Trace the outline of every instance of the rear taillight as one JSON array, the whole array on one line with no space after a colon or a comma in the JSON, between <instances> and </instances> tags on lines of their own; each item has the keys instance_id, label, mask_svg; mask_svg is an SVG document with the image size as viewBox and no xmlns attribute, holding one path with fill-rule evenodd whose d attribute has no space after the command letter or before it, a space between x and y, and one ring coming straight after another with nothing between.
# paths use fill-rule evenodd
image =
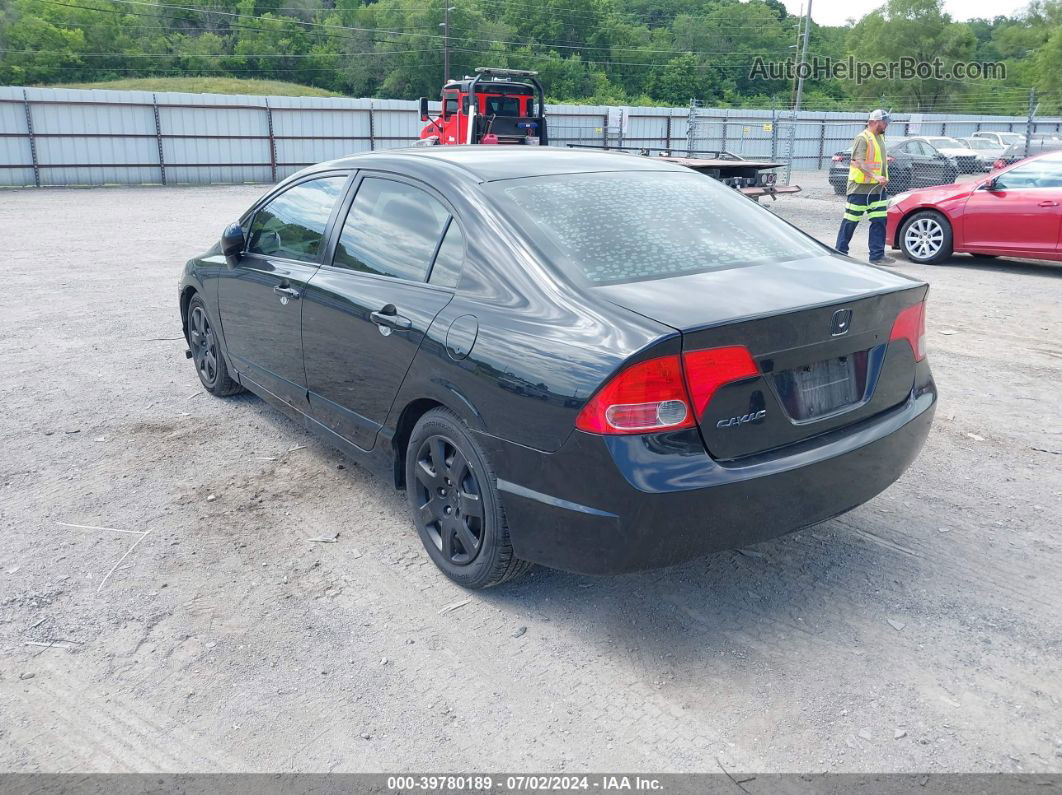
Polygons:
<instances>
[{"instance_id":1,"label":"rear taillight","mask_svg":"<svg viewBox=\"0 0 1062 795\"><path fill-rule=\"evenodd\" d=\"M832 162L841 162L844 160L844 156L840 154L836 154L832 156Z\"/></svg>"},{"instance_id":2,"label":"rear taillight","mask_svg":"<svg viewBox=\"0 0 1062 795\"><path fill-rule=\"evenodd\" d=\"M915 361L920 361L926 357L925 303L923 302L909 307L900 312L895 321L890 337L891 341L906 339L910 345L914 355Z\"/></svg>"},{"instance_id":3,"label":"rear taillight","mask_svg":"<svg viewBox=\"0 0 1062 795\"><path fill-rule=\"evenodd\" d=\"M690 409L687 391L682 376L682 366L678 355L670 355L637 363L622 370L603 386L582 409L576 421L576 427L585 431L603 434L631 434L680 429L694 427L695 419Z\"/></svg>"},{"instance_id":4,"label":"rear taillight","mask_svg":"<svg viewBox=\"0 0 1062 795\"><path fill-rule=\"evenodd\" d=\"M692 401L696 417L700 417L715 393L721 386L731 382L759 375L759 370L747 348L743 346L730 346L684 352L683 359L687 384Z\"/></svg>"},{"instance_id":5,"label":"rear taillight","mask_svg":"<svg viewBox=\"0 0 1062 795\"><path fill-rule=\"evenodd\" d=\"M993 169L999 169L1004 168L1006 164L1004 160L998 158L993 164Z\"/></svg>"},{"instance_id":6,"label":"rear taillight","mask_svg":"<svg viewBox=\"0 0 1062 795\"><path fill-rule=\"evenodd\" d=\"M672 355L640 362L621 371L603 386L582 409L576 421L576 427L584 431L602 434L636 434L696 427L696 422L720 386L760 374L748 350L741 345L684 352L683 356Z\"/></svg>"},{"instance_id":7,"label":"rear taillight","mask_svg":"<svg viewBox=\"0 0 1062 795\"><path fill-rule=\"evenodd\" d=\"M887 164L891 164L895 162L895 158L892 156L887 156L886 159Z\"/></svg>"}]
</instances>

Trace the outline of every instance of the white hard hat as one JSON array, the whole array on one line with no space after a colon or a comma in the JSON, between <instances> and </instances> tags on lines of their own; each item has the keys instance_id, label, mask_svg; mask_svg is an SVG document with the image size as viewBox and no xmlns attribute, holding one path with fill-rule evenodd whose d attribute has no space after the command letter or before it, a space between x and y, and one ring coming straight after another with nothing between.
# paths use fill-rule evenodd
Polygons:
<instances>
[{"instance_id":1,"label":"white hard hat","mask_svg":"<svg viewBox=\"0 0 1062 795\"><path fill-rule=\"evenodd\" d=\"M867 121L883 121L886 123L890 123L890 116L888 112L880 108L871 112Z\"/></svg>"}]
</instances>

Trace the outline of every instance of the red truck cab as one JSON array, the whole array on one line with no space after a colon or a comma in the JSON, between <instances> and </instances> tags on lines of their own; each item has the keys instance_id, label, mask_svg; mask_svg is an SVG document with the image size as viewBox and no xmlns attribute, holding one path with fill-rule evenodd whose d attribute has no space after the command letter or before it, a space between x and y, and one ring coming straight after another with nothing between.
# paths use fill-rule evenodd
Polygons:
<instances>
[{"instance_id":1,"label":"red truck cab","mask_svg":"<svg viewBox=\"0 0 1062 795\"><path fill-rule=\"evenodd\" d=\"M544 106L544 91L533 71L479 67L475 76L447 82L441 92L442 111L438 118L430 118L427 97L420 98L421 120L427 123L418 136L427 144L452 145L473 143L543 145L548 144Z\"/></svg>"}]
</instances>

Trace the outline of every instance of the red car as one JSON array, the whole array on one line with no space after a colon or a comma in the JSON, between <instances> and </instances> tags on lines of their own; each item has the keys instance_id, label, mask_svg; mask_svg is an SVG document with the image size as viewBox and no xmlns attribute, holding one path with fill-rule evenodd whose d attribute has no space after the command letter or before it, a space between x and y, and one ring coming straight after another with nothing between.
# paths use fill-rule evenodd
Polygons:
<instances>
[{"instance_id":1,"label":"red car","mask_svg":"<svg viewBox=\"0 0 1062 795\"><path fill-rule=\"evenodd\" d=\"M980 179L960 184L944 185L897 194L891 199L887 216L886 239L892 248L901 250L910 261L935 264L958 252L989 256L1003 256L1062 261L1062 151L1051 151L1020 161Z\"/></svg>"}]
</instances>

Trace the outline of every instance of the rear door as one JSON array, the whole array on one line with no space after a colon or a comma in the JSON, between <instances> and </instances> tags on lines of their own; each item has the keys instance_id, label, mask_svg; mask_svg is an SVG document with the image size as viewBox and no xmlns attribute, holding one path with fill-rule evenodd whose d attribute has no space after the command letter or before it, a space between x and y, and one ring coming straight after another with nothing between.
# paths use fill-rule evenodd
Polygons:
<instances>
[{"instance_id":1,"label":"rear door","mask_svg":"<svg viewBox=\"0 0 1062 795\"><path fill-rule=\"evenodd\" d=\"M226 350L240 374L287 403L305 412L306 407L301 330L302 295L320 263L329 226L338 210L341 197L350 177L347 171L312 176L288 186L255 211L248 226L247 247L238 264L222 271L219 283L219 305Z\"/></svg>"},{"instance_id":2,"label":"rear door","mask_svg":"<svg viewBox=\"0 0 1062 795\"><path fill-rule=\"evenodd\" d=\"M963 215L964 249L1031 254L1054 254L1059 245L1060 227L1062 223L1062 159L1039 158L1020 164L996 177L995 190L975 190L966 202Z\"/></svg>"},{"instance_id":3,"label":"rear door","mask_svg":"<svg viewBox=\"0 0 1062 795\"><path fill-rule=\"evenodd\" d=\"M450 299L465 253L463 230L441 198L427 187L392 175L362 172L352 197L344 208L327 260L308 287L303 300L303 340L311 416L361 449L371 449L428 327Z\"/></svg>"}]
</instances>

